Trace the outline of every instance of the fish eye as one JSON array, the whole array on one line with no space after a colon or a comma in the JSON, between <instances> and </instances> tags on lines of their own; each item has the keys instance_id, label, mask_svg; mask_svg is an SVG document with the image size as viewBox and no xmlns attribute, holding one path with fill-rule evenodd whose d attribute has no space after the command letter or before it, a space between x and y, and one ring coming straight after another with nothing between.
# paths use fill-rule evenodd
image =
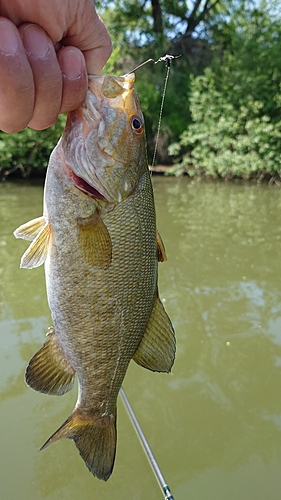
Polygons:
<instances>
[{"instance_id":1,"label":"fish eye","mask_svg":"<svg viewBox=\"0 0 281 500\"><path fill-rule=\"evenodd\" d=\"M134 131L138 133L141 133L143 129L143 123L142 119L138 116L134 115L131 119L131 124Z\"/></svg>"}]
</instances>

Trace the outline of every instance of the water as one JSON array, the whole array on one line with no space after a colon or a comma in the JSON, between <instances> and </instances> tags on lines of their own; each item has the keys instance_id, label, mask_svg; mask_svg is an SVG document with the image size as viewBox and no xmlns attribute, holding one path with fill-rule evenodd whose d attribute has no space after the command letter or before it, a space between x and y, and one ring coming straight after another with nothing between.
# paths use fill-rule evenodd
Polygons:
<instances>
[{"instance_id":1,"label":"water","mask_svg":"<svg viewBox=\"0 0 281 500\"><path fill-rule=\"evenodd\" d=\"M190 182L186 179L154 178L154 183L159 230L166 246L169 261L160 265L160 292L177 332L177 358L171 375L151 373L132 363L125 379L124 388L176 500L280 500L281 481L281 310L280 250L281 238L281 190L263 186L237 184ZM69 415L76 401L76 388L62 397L46 396L31 390L24 383L25 366L32 355L42 344L50 319L45 293L43 269L19 270L19 260L28 243L12 237L12 232L18 225L42 214L42 184L0 183L0 405L1 427L0 481L1 498L9 500L96 500L137 500L141 499L160 500L163 496L121 401L118 405L118 443L115 470L107 483L99 481L89 473L72 442L63 439L38 454L39 448L49 436Z\"/></svg>"}]
</instances>

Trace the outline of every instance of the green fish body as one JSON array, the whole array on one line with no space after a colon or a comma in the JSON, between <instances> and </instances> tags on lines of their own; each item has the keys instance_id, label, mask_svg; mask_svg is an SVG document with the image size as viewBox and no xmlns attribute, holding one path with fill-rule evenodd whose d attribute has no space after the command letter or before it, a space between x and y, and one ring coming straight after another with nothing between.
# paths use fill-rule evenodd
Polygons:
<instances>
[{"instance_id":1,"label":"green fish body","mask_svg":"<svg viewBox=\"0 0 281 500\"><path fill-rule=\"evenodd\" d=\"M78 399L73 413L49 439L42 448L62 437L72 438L90 471L100 479L107 480L113 469L116 446L116 402L119 390L131 359L150 370L167 372L171 370L175 354L175 339L172 325L158 296L157 279L158 262L166 259L162 241L156 229L154 201L150 175L147 164L143 117L133 85L135 76L117 77L107 76L90 78L88 93L84 105L70 114L64 134L51 155L45 184L43 216L22 226L15 231L15 236L33 241L21 259L21 267L32 268L45 263L47 294L53 322L43 346L32 358L26 370L26 381L33 389L49 394L62 395L73 387L75 375L78 379Z\"/></svg>"}]
</instances>

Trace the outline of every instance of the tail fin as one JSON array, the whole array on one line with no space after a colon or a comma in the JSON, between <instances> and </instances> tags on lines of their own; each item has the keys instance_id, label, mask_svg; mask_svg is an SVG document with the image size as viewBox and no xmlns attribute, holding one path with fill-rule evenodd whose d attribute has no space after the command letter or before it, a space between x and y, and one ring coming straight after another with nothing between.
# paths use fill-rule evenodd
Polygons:
<instances>
[{"instance_id":1,"label":"tail fin","mask_svg":"<svg viewBox=\"0 0 281 500\"><path fill-rule=\"evenodd\" d=\"M93 475L105 481L109 478L112 472L114 464L116 448L116 417L112 415L89 417L87 414L86 416L77 408L72 414L62 425L46 442L41 448L40 451L59 439L65 437L73 440L88 468Z\"/></svg>"}]
</instances>

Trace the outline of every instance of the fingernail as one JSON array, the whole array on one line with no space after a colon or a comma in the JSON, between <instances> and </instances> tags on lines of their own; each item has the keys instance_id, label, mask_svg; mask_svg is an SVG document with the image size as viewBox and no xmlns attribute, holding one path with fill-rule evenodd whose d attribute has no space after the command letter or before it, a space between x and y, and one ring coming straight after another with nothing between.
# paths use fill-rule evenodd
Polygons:
<instances>
[{"instance_id":1,"label":"fingernail","mask_svg":"<svg viewBox=\"0 0 281 500\"><path fill-rule=\"evenodd\" d=\"M62 68L63 75L68 79L70 80L74 80L80 78L82 74L83 68L83 62L82 62L80 53L74 50L69 50L62 52L60 56L60 64Z\"/></svg>"},{"instance_id":2,"label":"fingernail","mask_svg":"<svg viewBox=\"0 0 281 500\"><path fill-rule=\"evenodd\" d=\"M18 35L15 29L11 23L1 19L0 24L0 52L5 55L10 56L16 55L20 49L20 40Z\"/></svg>"},{"instance_id":3,"label":"fingernail","mask_svg":"<svg viewBox=\"0 0 281 500\"><path fill-rule=\"evenodd\" d=\"M45 59L50 51L50 44L44 31L38 27L34 25L29 25L22 29L21 34L24 46L26 50L27 54L35 59Z\"/></svg>"}]
</instances>

